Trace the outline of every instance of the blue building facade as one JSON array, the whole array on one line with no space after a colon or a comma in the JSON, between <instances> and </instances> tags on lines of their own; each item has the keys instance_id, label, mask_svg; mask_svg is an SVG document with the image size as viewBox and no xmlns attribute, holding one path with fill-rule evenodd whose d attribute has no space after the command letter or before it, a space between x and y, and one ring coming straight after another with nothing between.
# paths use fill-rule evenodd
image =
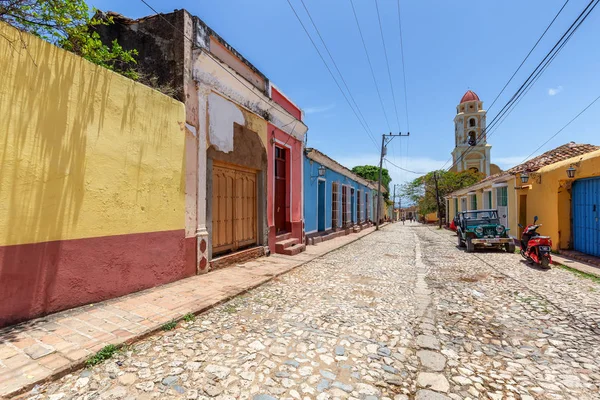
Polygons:
<instances>
[{"instance_id":1,"label":"blue building facade","mask_svg":"<svg viewBox=\"0 0 600 400\"><path fill-rule=\"evenodd\" d=\"M308 238L333 232L352 229L357 231L369 225L374 220L376 187L373 183L360 177L324 154L313 148L306 148L304 154L304 209L305 231Z\"/></svg>"}]
</instances>

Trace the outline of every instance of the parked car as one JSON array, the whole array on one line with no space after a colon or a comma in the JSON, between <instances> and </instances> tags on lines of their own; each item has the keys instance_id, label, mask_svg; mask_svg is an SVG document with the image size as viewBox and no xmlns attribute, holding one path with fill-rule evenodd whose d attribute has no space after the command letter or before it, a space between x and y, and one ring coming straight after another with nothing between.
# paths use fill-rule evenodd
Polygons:
<instances>
[{"instance_id":1,"label":"parked car","mask_svg":"<svg viewBox=\"0 0 600 400\"><path fill-rule=\"evenodd\" d=\"M497 210L492 209L484 210L463 211L458 214L458 224L457 228L458 244L459 247L466 247L466 252L473 252L476 248L481 247L503 249L510 253L514 253L515 249L515 245L513 240L508 234L508 229L500 223Z\"/></svg>"}]
</instances>

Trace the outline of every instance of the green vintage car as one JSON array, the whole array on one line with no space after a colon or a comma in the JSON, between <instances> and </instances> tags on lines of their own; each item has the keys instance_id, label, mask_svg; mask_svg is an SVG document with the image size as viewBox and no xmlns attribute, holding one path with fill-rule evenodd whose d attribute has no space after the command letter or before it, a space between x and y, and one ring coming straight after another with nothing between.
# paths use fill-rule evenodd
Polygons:
<instances>
[{"instance_id":1,"label":"green vintage car","mask_svg":"<svg viewBox=\"0 0 600 400\"><path fill-rule=\"evenodd\" d=\"M508 234L508 229L500 223L497 210L492 209L484 210L465 211L458 214L457 234L459 247L466 247L466 252L472 252L478 247L482 247L504 249L510 253L514 253L515 249L515 245L513 240Z\"/></svg>"}]
</instances>

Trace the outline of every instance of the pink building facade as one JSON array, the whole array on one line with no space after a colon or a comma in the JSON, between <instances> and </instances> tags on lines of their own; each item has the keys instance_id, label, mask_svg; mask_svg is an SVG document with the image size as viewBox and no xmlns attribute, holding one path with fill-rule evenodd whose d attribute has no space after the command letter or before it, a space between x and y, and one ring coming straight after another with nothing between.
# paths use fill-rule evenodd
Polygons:
<instances>
[{"instance_id":1,"label":"pink building facade","mask_svg":"<svg viewBox=\"0 0 600 400\"><path fill-rule=\"evenodd\" d=\"M267 135L269 139L268 156L268 183L267 210L269 233L269 247L271 252L294 255L304 251L303 189L303 135L296 134L293 124L290 133L284 131L269 122ZM271 99L296 119L296 123L302 126L303 114L300 108L275 87L271 85L270 91ZM298 126L300 133L302 127Z\"/></svg>"}]
</instances>

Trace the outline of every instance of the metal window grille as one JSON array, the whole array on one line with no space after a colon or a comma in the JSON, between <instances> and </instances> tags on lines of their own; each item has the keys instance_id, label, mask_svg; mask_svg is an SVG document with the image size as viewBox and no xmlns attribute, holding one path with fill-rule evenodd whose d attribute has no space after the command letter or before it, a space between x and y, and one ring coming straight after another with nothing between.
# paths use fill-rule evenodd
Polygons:
<instances>
[{"instance_id":1,"label":"metal window grille","mask_svg":"<svg viewBox=\"0 0 600 400\"><path fill-rule=\"evenodd\" d=\"M339 225L339 184L336 182L332 182L332 226L335 230Z\"/></svg>"}]
</instances>

